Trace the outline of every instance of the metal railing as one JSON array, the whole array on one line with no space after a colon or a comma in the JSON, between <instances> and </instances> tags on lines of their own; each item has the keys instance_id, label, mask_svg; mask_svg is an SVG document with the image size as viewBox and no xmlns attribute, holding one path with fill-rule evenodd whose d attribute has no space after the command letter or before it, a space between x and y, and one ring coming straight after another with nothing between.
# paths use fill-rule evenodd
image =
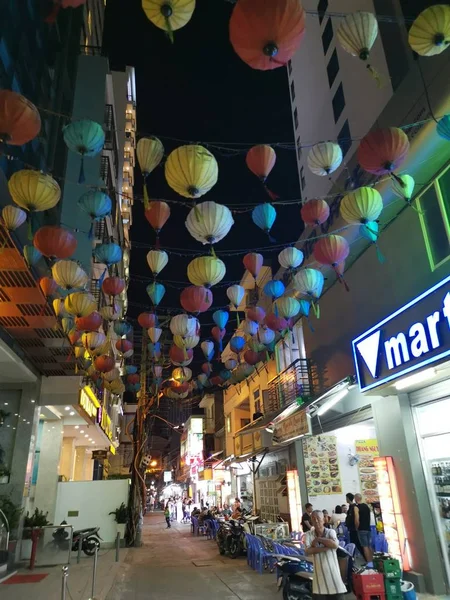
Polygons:
<instances>
[{"instance_id":1,"label":"metal railing","mask_svg":"<svg viewBox=\"0 0 450 600\"><path fill-rule=\"evenodd\" d=\"M277 411L292 404L300 399L305 403L311 400L314 395L314 390L311 364L308 359L299 358L269 383L268 392L264 400L264 411L266 414Z\"/></svg>"}]
</instances>

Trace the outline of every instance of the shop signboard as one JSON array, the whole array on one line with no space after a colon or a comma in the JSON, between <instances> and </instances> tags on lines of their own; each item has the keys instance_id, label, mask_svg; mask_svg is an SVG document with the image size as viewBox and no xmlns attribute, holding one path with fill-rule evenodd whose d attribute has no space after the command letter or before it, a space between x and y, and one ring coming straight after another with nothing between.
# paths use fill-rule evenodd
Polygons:
<instances>
[{"instance_id":1,"label":"shop signboard","mask_svg":"<svg viewBox=\"0 0 450 600\"><path fill-rule=\"evenodd\" d=\"M210 468L205 468L201 470L200 469L198 474L199 478L199 481L212 481L213 479L213 470Z\"/></svg>"},{"instance_id":2,"label":"shop signboard","mask_svg":"<svg viewBox=\"0 0 450 600\"><path fill-rule=\"evenodd\" d=\"M92 452L92 459L99 461L103 461L107 459L108 450L96 450Z\"/></svg>"},{"instance_id":3,"label":"shop signboard","mask_svg":"<svg viewBox=\"0 0 450 600\"><path fill-rule=\"evenodd\" d=\"M450 356L450 275L443 280L388 316L352 341L352 347L356 371L361 391L369 390Z\"/></svg>"},{"instance_id":4,"label":"shop signboard","mask_svg":"<svg viewBox=\"0 0 450 600\"><path fill-rule=\"evenodd\" d=\"M374 464L376 471L377 480L384 531L389 549L389 554L398 559L405 572L411 569L407 537L399 498L393 457L389 456L384 457L374 457Z\"/></svg>"},{"instance_id":5,"label":"shop signboard","mask_svg":"<svg viewBox=\"0 0 450 600\"><path fill-rule=\"evenodd\" d=\"M281 444L289 442L306 435L311 435L312 432L311 427L311 417L307 414L306 410L302 410L297 412L289 417L275 424L273 434L273 440L274 444Z\"/></svg>"},{"instance_id":6,"label":"shop signboard","mask_svg":"<svg viewBox=\"0 0 450 600\"><path fill-rule=\"evenodd\" d=\"M379 502L379 497L377 483L376 471L374 465L374 458L379 456L378 442L377 439L363 439L355 441L355 452L359 459L358 466L361 493L363 496L365 502L370 503Z\"/></svg>"},{"instance_id":7,"label":"shop signboard","mask_svg":"<svg viewBox=\"0 0 450 600\"><path fill-rule=\"evenodd\" d=\"M94 421L97 419L98 411L100 407L100 404L95 395L89 386L85 386L80 390L79 401L79 407L87 414L90 419Z\"/></svg>"},{"instance_id":8,"label":"shop signboard","mask_svg":"<svg viewBox=\"0 0 450 600\"><path fill-rule=\"evenodd\" d=\"M168 470L170 471L164 471L163 477L164 483L167 483L172 481L172 471Z\"/></svg>"},{"instance_id":9,"label":"shop signboard","mask_svg":"<svg viewBox=\"0 0 450 600\"><path fill-rule=\"evenodd\" d=\"M303 443L306 480L308 491L308 496L343 494L339 465L336 436L328 435L319 435L304 439Z\"/></svg>"}]
</instances>

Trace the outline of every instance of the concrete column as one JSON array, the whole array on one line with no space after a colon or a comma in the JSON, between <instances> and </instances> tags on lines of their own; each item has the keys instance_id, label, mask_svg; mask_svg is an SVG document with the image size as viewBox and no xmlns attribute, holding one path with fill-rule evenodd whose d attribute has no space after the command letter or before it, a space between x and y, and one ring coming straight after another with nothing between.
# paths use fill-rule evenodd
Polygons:
<instances>
[{"instance_id":1,"label":"concrete column","mask_svg":"<svg viewBox=\"0 0 450 600\"><path fill-rule=\"evenodd\" d=\"M58 481L63 435L63 422L62 421L47 421L44 426L42 433L39 465L39 469L37 479L35 493L35 507L48 513L48 520L53 523L55 511Z\"/></svg>"},{"instance_id":2,"label":"concrete column","mask_svg":"<svg viewBox=\"0 0 450 600\"><path fill-rule=\"evenodd\" d=\"M73 480L73 476L75 463L75 437L63 437L61 455L59 467L59 471L60 475L65 477L65 479L70 481Z\"/></svg>"},{"instance_id":3,"label":"concrete column","mask_svg":"<svg viewBox=\"0 0 450 600\"><path fill-rule=\"evenodd\" d=\"M92 451L89 449L85 448L85 456L83 472L83 480L88 481L92 481L93 479L93 472L94 462L92 459Z\"/></svg>"},{"instance_id":4,"label":"concrete column","mask_svg":"<svg viewBox=\"0 0 450 600\"><path fill-rule=\"evenodd\" d=\"M77 446L75 450L74 478L74 481L80 481L84 480L84 473L86 457L86 447L82 446Z\"/></svg>"},{"instance_id":5,"label":"concrete column","mask_svg":"<svg viewBox=\"0 0 450 600\"><path fill-rule=\"evenodd\" d=\"M446 594L444 566L440 558L441 551L433 520L411 408L407 394L377 399L372 405L378 440L380 455L393 457L405 527L411 555L413 571L423 575L428 592L437 595ZM413 573L411 579L416 584L421 582Z\"/></svg>"}]
</instances>

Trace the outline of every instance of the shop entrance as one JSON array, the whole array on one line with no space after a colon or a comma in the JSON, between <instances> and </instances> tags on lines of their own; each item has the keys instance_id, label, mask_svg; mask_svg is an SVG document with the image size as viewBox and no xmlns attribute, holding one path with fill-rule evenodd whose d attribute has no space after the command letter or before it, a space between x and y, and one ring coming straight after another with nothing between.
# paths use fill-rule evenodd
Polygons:
<instances>
[{"instance_id":1,"label":"shop entrance","mask_svg":"<svg viewBox=\"0 0 450 600\"><path fill-rule=\"evenodd\" d=\"M447 575L447 583L450 584L450 423L447 417L450 413L450 397L419 406L414 409L415 423L417 431L426 481L437 533L442 549L442 555Z\"/></svg>"}]
</instances>

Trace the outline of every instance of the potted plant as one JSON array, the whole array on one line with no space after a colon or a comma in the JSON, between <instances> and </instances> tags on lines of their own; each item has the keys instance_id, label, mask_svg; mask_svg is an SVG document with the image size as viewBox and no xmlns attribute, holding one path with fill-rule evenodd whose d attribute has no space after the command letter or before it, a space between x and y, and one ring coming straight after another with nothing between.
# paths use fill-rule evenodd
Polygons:
<instances>
[{"instance_id":1,"label":"potted plant","mask_svg":"<svg viewBox=\"0 0 450 600\"><path fill-rule=\"evenodd\" d=\"M128 510L123 501L120 506L113 511L108 514L113 515L116 522L117 532L120 534L120 538L124 538L125 534L126 525L128 517Z\"/></svg>"},{"instance_id":2,"label":"potted plant","mask_svg":"<svg viewBox=\"0 0 450 600\"><path fill-rule=\"evenodd\" d=\"M32 512L31 517L27 511L24 521L21 549L21 559L28 560L31 556L32 546L33 542L32 535L34 530L38 538L41 535L43 527L51 524L47 518L47 514L37 508Z\"/></svg>"}]
</instances>

